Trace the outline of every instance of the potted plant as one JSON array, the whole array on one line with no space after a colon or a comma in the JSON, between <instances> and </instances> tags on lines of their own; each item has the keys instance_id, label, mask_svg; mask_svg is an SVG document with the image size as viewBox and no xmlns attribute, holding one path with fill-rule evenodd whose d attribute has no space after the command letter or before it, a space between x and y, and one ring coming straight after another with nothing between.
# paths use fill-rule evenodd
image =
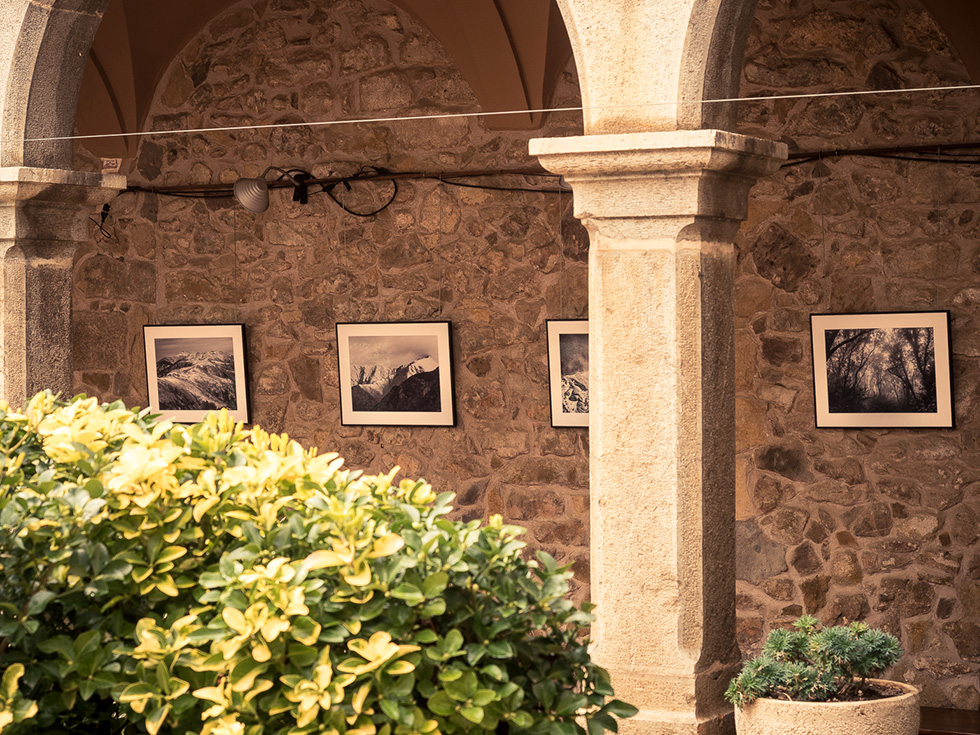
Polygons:
<instances>
[{"instance_id":1,"label":"potted plant","mask_svg":"<svg viewBox=\"0 0 980 735\"><path fill-rule=\"evenodd\" d=\"M917 735L919 728L918 689L907 684L874 678L896 663L903 653L899 642L893 635L860 622L824 628L813 616L803 616L795 622L792 629L774 629L767 638L760 655L746 663L739 675L732 680L724 696L736 706L735 721L738 735L791 735L795 733L818 733L822 735L865 735L879 733L894 735Z\"/></svg>"},{"instance_id":2,"label":"potted plant","mask_svg":"<svg viewBox=\"0 0 980 735\"><path fill-rule=\"evenodd\" d=\"M492 517L488 523L449 521L451 494L437 494L425 482L352 473L336 455L305 450L292 440L235 424L222 412L192 426L179 426L124 407L81 397L65 403L43 392L19 412L0 405L0 731L5 735L52 733L187 735L441 735L508 731L542 735L598 735L636 709L614 699L606 672L590 660L584 629L593 617L566 599L568 573L546 554L527 560L519 529Z\"/></svg>"}]
</instances>

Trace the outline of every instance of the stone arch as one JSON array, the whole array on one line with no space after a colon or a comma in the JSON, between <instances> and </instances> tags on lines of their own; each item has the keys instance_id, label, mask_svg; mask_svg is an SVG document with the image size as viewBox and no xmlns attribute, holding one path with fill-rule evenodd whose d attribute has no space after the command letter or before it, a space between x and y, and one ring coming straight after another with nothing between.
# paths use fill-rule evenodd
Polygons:
<instances>
[{"instance_id":1,"label":"stone arch","mask_svg":"<svg viewBox=\"0 0 980 735\"><path fill-rule=\"evenodd\" d=\"M89 50L109 0L5 0L0 11L0 82L0 165L71 169L72 141L28 142L24 139L66 136L73 133L79 92Z\"/></svg>"},{"instance_id":2,"label":"stone arch","mask_svg":"<svg viewBox=\"0 0 980 735\"><path fill-rule=\"evenodd\" d=\"M663 0L659 2L636 2L632 0L612 0L599 6L589 0L557 0L571 39L582 91L586 134L625 133L709 128L734 129L735 104L679 104L685 101L736 97L745 45L758 0L714 0L705 3L692 0Z\"/></svg>"}]
</instances>

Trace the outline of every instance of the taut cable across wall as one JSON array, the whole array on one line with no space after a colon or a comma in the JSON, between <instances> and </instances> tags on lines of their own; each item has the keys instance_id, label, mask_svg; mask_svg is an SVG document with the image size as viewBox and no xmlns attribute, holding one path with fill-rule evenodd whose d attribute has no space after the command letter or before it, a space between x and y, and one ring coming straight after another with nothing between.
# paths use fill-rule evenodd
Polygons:
<instances>
[{"instance_id":1,"label":"taut cable across wall","mask_svg":"<svg viewBox=\"0 0 980 735\"><path fill-rule=\"evenodd\" d=\"M312 121L166 130L124 132L32 138L22 138L21 142L37 142L102 139L124 137L144 137L202 133L348 125L481 117L493 117L518 114L522 115L567 112L580 112L586 109L582 106L484 112L452 113L339 120ZM908 95L933 92L948 92L980 89L980 84L966 85L921 87L904 89L898 88L882 90L860 90L726 98L703 100L662 101L589 106L589 110L605 110L688 106L692 105L822 98L883 95Z\"/></svg>"}]
</instances>

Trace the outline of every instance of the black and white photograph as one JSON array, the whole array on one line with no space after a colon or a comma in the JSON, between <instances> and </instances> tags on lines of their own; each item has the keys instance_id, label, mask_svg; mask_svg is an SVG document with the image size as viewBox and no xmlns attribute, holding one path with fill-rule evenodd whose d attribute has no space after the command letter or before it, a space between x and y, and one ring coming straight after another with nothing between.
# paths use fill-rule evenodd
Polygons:
<instances>
[{"instance_id":1,"label":"black and white photograph","mask_svg":"<svg viewBox=\"0 0 980 735\"><path fill-rule=\"evenodd\" d=\"M189 423L200 421L210 411L227 409L234 420L249 422L249 417L243 324L225 325L144 325L144 335L149 403L151 410L175 421Z\"/></svg>"},{"instance_id":2,"label":"black and white photograph","mask_svg":"<svg viewBox=\"0 0 980 735\"><path fill-rule=\"evenodd\" d=\"M817 427L927 427L952 428L953 419L950 359L949 312L922 312L855 314L811 314L816 422Z\"/></svg>"},{"instance_id":3,"label":"black and white photograph","mask_svg":"<svg viewBox=\"0 0 980 735\"><path fill-rule=\"evenodd\" d=\"M343 425L389 425L450 426L455 425L450 322L392 322L388 323L339 323L337 329L341 403L341 420Z\"/></svg>"},{"instance_id":4,"label":"black and white photograph","mask_svg":"<svg viewBox=\"0 0 980 735\"><path fill-rule=\"evenodd\" d=\"M547 330L552 427L587 427L589 423L589 340L587 320L547 320Z\"/></svg>"}]
</instances>

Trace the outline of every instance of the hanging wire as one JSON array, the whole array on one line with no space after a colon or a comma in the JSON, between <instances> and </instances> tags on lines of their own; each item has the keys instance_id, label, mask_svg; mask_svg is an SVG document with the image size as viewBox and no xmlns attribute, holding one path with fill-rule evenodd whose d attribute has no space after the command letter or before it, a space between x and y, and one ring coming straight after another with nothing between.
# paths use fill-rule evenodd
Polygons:
<instances>
[{"instance_id":1,"label":"hanging wire","mask_svg":"<svg viewBox=\"0 0 980 735\"><path fill-rule=\"evenodd\" d=\"M820 222L821 244L821 255L823 262L827 262L828 255L826 247L824 215L824 207L821 203L820 208Z\"/></svg>"},{"instance_id":2,"label":"hanging wire","mask_svg":"<svg viewBox=\"0 0 980 735\"><path fill-rule=\"evenodd\" d=\"M344 265L348 280L347 295L348 319L354 321L353 302L353 295L354 281L353 274L350 268L349 260L349 253L346 236L346 230L341 229L341 235L342 249L344 256Z\"/></svg>"},{"instance_id":3,"label":"hanging wire","mask_svg":"<svg viewBox=\"0 0 980 735\"><path fill-rule=\"evenodd\" d=\"M239 267L238 239L237 234L237 217L238 209L236 206L233 210L233 243L234 271L236 310L238 320L242 322L243 295L242 291Z\"/></svg>"},{"instance_id":4,"label":"hanging wire","mask_svg":"<svg viewBox=\"0 0 980 735\"><path fill-rule=\"evenodd\" d=\"M439 184L437 190L439 197L439 233L436 239L439 241L443 238L444 197L446 193L442 187L443 180L440 175ZM439 309L438 314L441 319L443 312L444 295L443 291L444 287L444 276L445 264L441 261L440 266L439 301ZM436 256L439 257L438 249Z\"/></svg>"},{"instance_id":5,"label":"hanging wire","mask_svg":"<svg viewBox=\"0 0 980 735\"><path fill-rule=\"evenodd\" d=\"M24 138L19 142L37 142L173 135L218 132L224 132L362 124L370 124L427 120L453 119L510 115L546 114L566 112L585 112L584 105L523 110L458 113L447 113L423 115L282 123L276 123L150 131L124 132L32 138ZM940 86L910 88L895 88L883 90L862 90L723 98L704 100L689 100L659 101L589 106L589 110L614 110L712 104L838 97L892 95L908 95L935 92L949 92L980 89L980 84Z\"/></svg>"},{"instance_id":6,"label":"hanging wire","mask_svg":"<svg viewBox=\"0 0 980 735\"><path fill-rule=\"evenodd\" d=\"M937 148L936 166L935 171L937 192L936 190L937 228L937 234L940 236L936 238L936 269L934 278L935 284L934 308L938 310L939 302L939 282L942 242L943 228L943 218L948 206L943 206L942 187L942 176L940 164L941 150Z\"/></svg>"},{"instance_id":7,"label":"hanging wire","mask_svg":"<svg viewBox=\"0 0 980 735\"><path fill-rule=\"evenodd\" d=\"M563 222L564 216L561 187L559 188L558 201L558 236L560 252L559 297L559 318L565 318L564 303L564 290L566 269L565 250L565 246L563 234Z\"/></svg>"}]
</instances>

